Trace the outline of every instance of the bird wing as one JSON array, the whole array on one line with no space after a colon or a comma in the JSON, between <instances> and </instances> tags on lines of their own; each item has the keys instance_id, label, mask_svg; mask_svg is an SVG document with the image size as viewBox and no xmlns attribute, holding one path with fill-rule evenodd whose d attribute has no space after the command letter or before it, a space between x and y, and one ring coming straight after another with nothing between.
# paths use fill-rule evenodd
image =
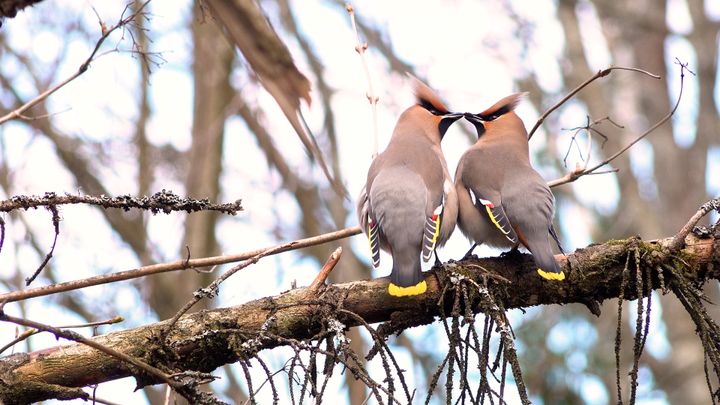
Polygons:
<instances>
[{"instance_id":1,"label":"bird wing","mask_svg":"<svg viewBox=\"0 0 720 405\"><path fill-rule=\"evenodd\" d=\"M443 197L443 202L434 209L432 214L426 217L423 241L422 258L425 262L429 261L436 246L440 230L445 200Z\"/></svg>"},{"instance_id":2,"label":"bird wing","mask_svg":"<svg viewBox=\"0 0 720 405\"><path fill-rule=\"evenodd\" d=\"M471 203L480 211L481 215L487 215L490 220L495 226L508 240L514 244L518 242L518 237L511 224L502 205L501 197L493 197L490 193L484 192L476 187L468 187L467 189L470 195Z\"/></svg>"},{"instance_id":3,"label":"bird wing","mask_svg":"<svg viewBox=\"0 0 720 405\"><path fill-rule=\"evenodd\" d=\"M370 250L371 250L372 262L375 268L379 267L380 261L380 249L379 236L380 232L379 223L375 220L370 212L368 214L368 222L367 232Z\"/></svg>"},{"instance_id":4,"label":"bird wing","mask_svg":"<svg viewBox=\"0 0 720 405\"><path fill-rule=\"evenodd\" d=\"M358 199L358 214L361 227L367 236L371 253L373 266L377 268L380 263L380 229L379 224L372 210L368 195L365 186L363 188Z\"/></svg>"}]
</instances>

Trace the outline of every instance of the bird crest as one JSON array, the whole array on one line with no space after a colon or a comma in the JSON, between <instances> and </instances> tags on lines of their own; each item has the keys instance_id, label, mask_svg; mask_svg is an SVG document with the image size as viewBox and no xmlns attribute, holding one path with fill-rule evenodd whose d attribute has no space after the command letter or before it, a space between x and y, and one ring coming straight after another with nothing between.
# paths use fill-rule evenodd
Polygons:
<instances>
[{"instance_id":1,"label":"bird crest","mask_svg":"<svg viewBox=\"0 0 720 405\"><path fill-rule=\"evenodd\" d=\"M448 109L445 105L431 88L411 74L406 73L413 83L414 92L418 104L435 115L443 115L449 113Z\"/></svg>"},{"instance_id":2,"label":"bird crest","mask_svg":"<svg viewBox=\"0 0 720 405\"><path fill-rule=\"evenodd\" d=\"M526 92L520 92L509 95L503 98L487 109L479 113L474 115L484 121L492 121L503 115L513 111L527 94Z\"/></svg>"}]
</instances>

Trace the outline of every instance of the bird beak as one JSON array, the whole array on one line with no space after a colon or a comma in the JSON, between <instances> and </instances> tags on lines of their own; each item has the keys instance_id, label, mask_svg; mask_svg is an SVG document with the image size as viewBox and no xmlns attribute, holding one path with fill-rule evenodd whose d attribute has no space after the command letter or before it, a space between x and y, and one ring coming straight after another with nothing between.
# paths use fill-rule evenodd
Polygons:
<instances>
[{"instance_id":1,"label":"bird beak","mask_svg":"<svg viewBox=\"0 0 720 405\"><path fill-rule=\"evenodd\" d=\"M476 125L478 124L482 125L483 123L482 119L478 116L474 114L465 112L467 113L465 113L463 114L464 118L470 122Z\"/></svg>"},{"instance_id":2,"label":"bird beak","mask_svg":"<svg viewBox=\"0 0 720 405\"><path fill-rule=\"evenodd\" d=\"M448 113L441 116L442 119L449 119L453 121L453 122L463 117L464 115L464 113Z\"/></svg>"},{"instance_id":3,"label":"bird beak","mask_svg":"<svg viewBox=\"0 0 720 405\"><path fill-rule=\"evenodd\" d=\"M470 113L464 113L463 115L465 119L474 125L476 129L477 133L478 139L485 133L486 129L483 120L477 115Z\"/></svg>"},{"instance_id":4,"label":"bird beak","mask_svg":"<svg viewBox=\"0 0 720 405\"><path fill-rule=\"evenodd\" d=\"M447 113L440 116L440 122L438 128L440 136L441 141L447 130L454 122L463 117L463 113Z\"/></svg>"}]
</instances>

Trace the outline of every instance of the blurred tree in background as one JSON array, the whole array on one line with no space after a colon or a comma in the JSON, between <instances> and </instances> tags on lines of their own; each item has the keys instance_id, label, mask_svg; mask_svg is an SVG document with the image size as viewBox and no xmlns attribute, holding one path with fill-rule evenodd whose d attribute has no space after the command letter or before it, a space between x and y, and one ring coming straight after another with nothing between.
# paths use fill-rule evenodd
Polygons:
<instances>
[{"instance_id":1,"label":"blurred tree in background","mask_svg":"<svg viewBox=\"0 0 720 405\"><path fill-rule=\"evenodd\" d=\"M153 0L133 23L109 36L87 73L24 113L28 118L0 124L0 198L56 191L94 195L150 195L164 188L192 198L226 201L242 199L244 212L234 218L211 212L163 215L77 206L62 208L62 230L54 256L36 283L49 284L186 257L188 249L192 258L244 251L356 225L354 204L336 193L315 164L306 155L293 130L229 35L215 22L205 3ZM628 72L616 72L591 84L547 119L531 143L533 163L548 181L561 176L582 160L570 129L597 120L592 160L598 162L620 149L671 110L679 90L677 57L696 74L685 82L684 97L676 116L611 163L618 173L587 177L553 189L557 200L556 221L569 251L592 243L640 235L647 240L674 235L703 202L720 194L720 129L718 72L720 9L712 0L685 0L617 2L608 0L546 1L364 2L356 5L359 33L369 44L367 57L378 96L381 150L399 113L412 101L404 76L409 71L430 83L455 110L478 112L513 90L530 92L519 111L528 129L542 112L599 70L613 65L638 67L663 77L659 81ZM354 48L356 42L343 1L299 2L264 0L258 3L312 86L312 105L301 107L328 164L354 197L361 186L371 159L373 120L365 95L367 84ZM609 403L616 400L614 344L618 300L607 300L596 319L583 305L546 306L510 312L526 385L535 404ZM103 30L123 13L124 3L43 1L4 21L0 33L0 116L8 113L73 73L90 53ZM91 322L123 315L122 329L170 318L201 288L218 276L214 273L177 272L8 304L5 311L54 324ZM708 403L703 351L690 316L672 295L656 295L647 349L641 361L638 403ZM232 278L215 301L204 300L193 309L233 305L309 283L335 247L320 245L266 259ZM53 234L45 213L30 210L3 215L8 230L0 259L1 292L19 290L47 253ZM424 391L442 358L443 328L437 323L390 338L391 347L400 355L412 386ZM372 273L364 240L359 236L336 242L345 252L330 280L338 283L386 275L387 269ZM241 367L230 364L211 388L231 403L245 403L248 390ZM462 124L451 129L443 145L451 169L473 138ZM334 395L353 405L365 403L368 388L347 372ZM140 400L129 382L119 388L98 388L98 395L124 402ZM441 259L459 258L469 245L459 233L441 254ZM354 352L366 353L372 342L355 327L347 333ZM53 338L37 334L15 350L29 351L50 345ZM165 392L152 386L142 391L150 403L163 403ZM621 350L621 370L627 370L633 361L632 344ZM0 341L11 341L16 329L4 323L0 328ZM704 289L712 303L720 300L717 282ZM276 351L272 369L281 368L288 352ZM622 328L626 338L635 333L632 315ZM712 304L708 309L718 320L720 311ZM139 10L144 2L134 1L129 10ZM443 403L441 387L435 401Z\"/></svg>"}]
</instances>

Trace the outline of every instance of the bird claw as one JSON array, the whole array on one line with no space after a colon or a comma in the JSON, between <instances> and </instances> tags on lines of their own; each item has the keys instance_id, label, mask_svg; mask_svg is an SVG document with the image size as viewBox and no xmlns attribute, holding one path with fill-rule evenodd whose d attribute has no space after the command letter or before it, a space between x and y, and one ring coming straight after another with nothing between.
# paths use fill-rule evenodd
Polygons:
<instances>
[{"instance_id":1,"label":"bird claw","mask_svg":"<svg viewBox=\"0 0 720 405\"><path fill-rule=\"evenodd\" d=\"M514 246L512 249L506 252L501 253L500 256L502 258L511 258L520 256L521 254L519 250L518 246Z\"/></svg>"},{"instance_id":2,"label":"bird claw","mask_svg":"<svg viewBox=\"0 0 720 405\"><path fill-rule=\"evenodd\" d=\"M461 259L461 261L464 260L468 259L474 256L473 253L474 249L479 245L477 243L473 243L473 244L471 247L465 254Z\"/></svg>"}]
</instances>

